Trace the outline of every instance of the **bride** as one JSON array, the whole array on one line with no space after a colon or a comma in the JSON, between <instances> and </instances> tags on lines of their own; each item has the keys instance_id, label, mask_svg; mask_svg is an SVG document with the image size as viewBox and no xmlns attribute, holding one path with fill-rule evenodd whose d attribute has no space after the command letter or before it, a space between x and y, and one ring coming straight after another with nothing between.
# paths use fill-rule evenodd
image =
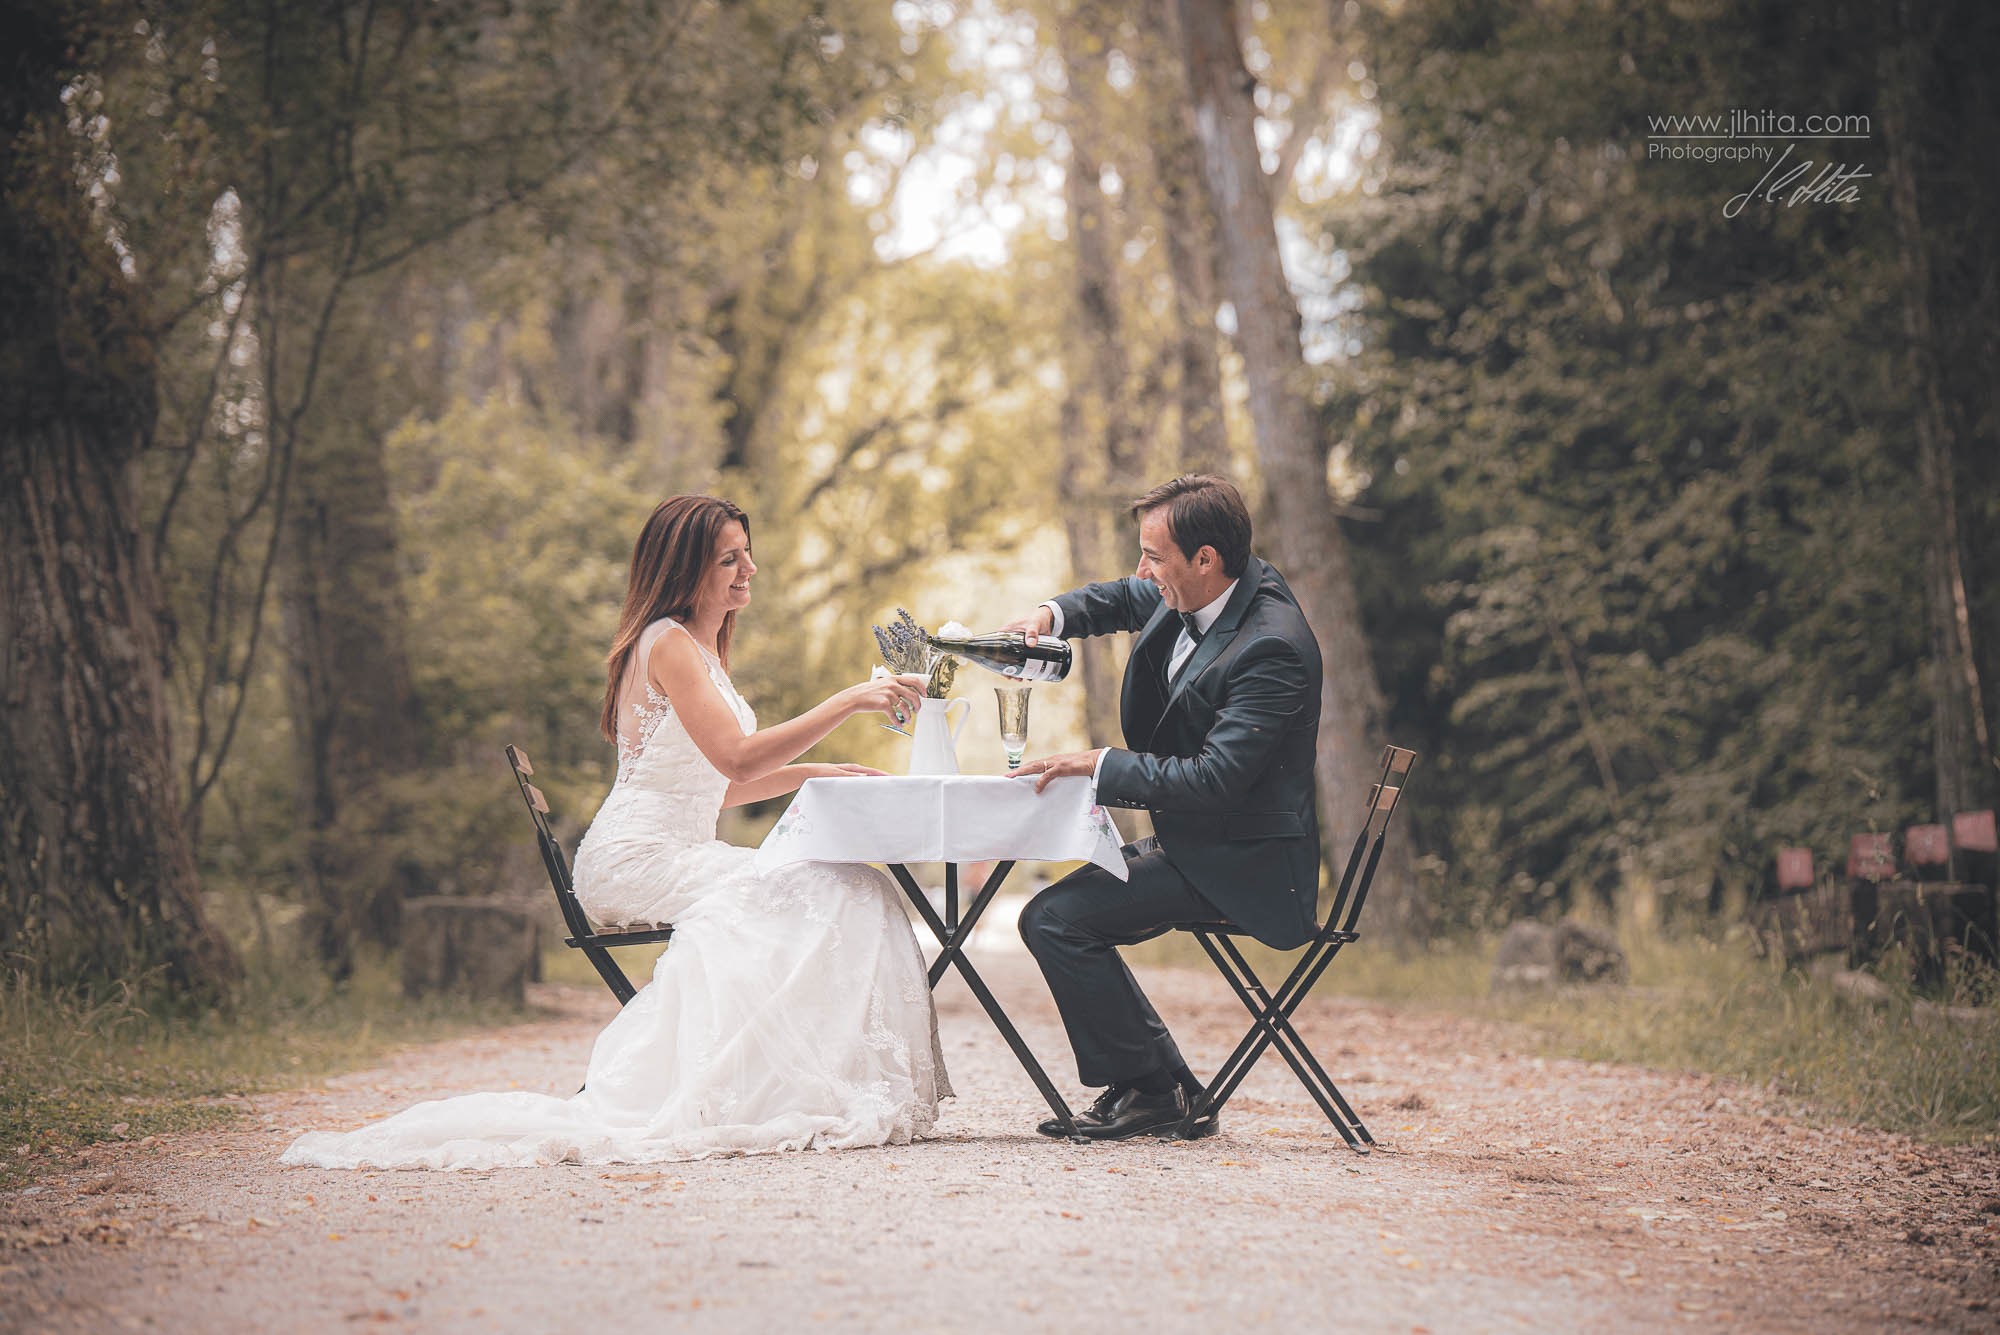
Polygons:
<instances>
[{"instance_id":1,"label":"bride","mask_svg":"<svg viewBox=\"0 0 2000 1335\"><path fill-rule=\"evenodd\" d=\"M715 839L720 808L785 794L810 777L877 774L859 765L789 764L850 716L879 709L901 723L921 701L920 677L886 678L848 687L797 717L761 730L726 673L732 634L754 573L747 515L726 500L679 495L656 506L635 546L623 611L611 651L602 729L618 750L617 779L577 851L573 878L580 903L599 924L672 922L677 930L648 982L596 1039L582 1091L567 1099L525 1092L479 1093L421 1104L353 1132L305 1134L284 1153L283 1163L329 1167L486 1168L517 1165L658 1161L716 1154L905 1143L932 1130L939 1099L952 1093L942 1065L924 962L890 881L869 866L807 863L762 876L751 867L755 850Z\"/></svg>"}]
</instances>

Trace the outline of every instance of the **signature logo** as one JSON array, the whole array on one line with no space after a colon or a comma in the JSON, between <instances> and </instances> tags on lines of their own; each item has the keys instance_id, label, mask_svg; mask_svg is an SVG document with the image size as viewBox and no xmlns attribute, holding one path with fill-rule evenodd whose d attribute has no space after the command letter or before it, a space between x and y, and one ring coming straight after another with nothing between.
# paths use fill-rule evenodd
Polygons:
<instances>
[{"instance_id":1,"label":"signature logo","mask_svg":"<svg viewBox=\"0 0 2000 1335\"><path fill-rule=\"evenodd\" d=\"M1813 160L1803 160L1784 171L1794 146L1788 144L1782 153L1752 189L1732 197L1723 208L1724 217L1734 218L1753 200L1780 204L1787 208L1802 204L1849 204L1859 202L1859 187L1853 183L1873 176L1858 164L1852 166L1829 162L1807 181L1799 183L1816 168Z\"/></svg>"}]
</instances>

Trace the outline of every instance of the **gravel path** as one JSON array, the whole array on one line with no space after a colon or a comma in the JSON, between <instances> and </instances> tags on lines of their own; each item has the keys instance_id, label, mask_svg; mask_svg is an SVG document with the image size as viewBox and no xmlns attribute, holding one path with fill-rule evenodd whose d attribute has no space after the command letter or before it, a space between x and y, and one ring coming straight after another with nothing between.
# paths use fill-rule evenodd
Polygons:
<instances>
[{"instance_id":1,"label":"gravel path","mask_svg":"<svg viewBox=\"0 0 2000 1335\"><path fill-rule=\"evenodd\" d=\"M1528 1056L1523 1036L1496 1024L1325 998L1307 1003L1300 1024L1382 1143L1374 1156L1356 1156L1331 1134L1280 1061L1268 1058L1225 1114L1223 1135L1205 1142L1075 1146L1037 1138L1038 1097L956 979L940 989L946 1052L959 1093L938 1141L895 1149L745 1158L623 1169L570 1167L471 1174L345 1173L279 1168L274 1159L299 1129L346 1126L446 1092L517 1087L567 1093L612 1002L602 991L547 987L536 999L553 1014L529 1024L397 1054L382 1067L251 1100L249 1114L227 1128L149 1144L97 1148L82 1167L0 1197L0 1330L343 1331L369 1325L438 1331L638 1329L749 1330L1223 1330L1340 1327L1366 1331L1708 1328L1784 1331L1993 1330L2000 1307L2000 1152L1933 1149L1869 1130L1802 1125L1755 1091L1706 1078ZM1193 970L1155 969L1146 984L1199 1069L1210 1067L1241 1032L1242 1015L1217 978ZM1075 1073L1046 995L1023 954L985 951L980 967L1065 1090Z\"/></svg>"}]
</instances>

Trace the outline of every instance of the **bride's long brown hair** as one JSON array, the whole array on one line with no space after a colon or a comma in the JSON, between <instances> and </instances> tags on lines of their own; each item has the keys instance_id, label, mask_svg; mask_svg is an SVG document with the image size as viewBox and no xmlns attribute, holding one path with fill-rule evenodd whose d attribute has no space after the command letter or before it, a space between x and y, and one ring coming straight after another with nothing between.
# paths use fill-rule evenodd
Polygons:
<instances>
[{"instance_id":1,"label":"bride's long brown hair","mask_svg":"<svg viewBox=\"0 0 2000 1335\"><path fill-rule=\"evenodd\" d=\"M664 616L684 622L694 614L694 599L723 527L733 520L743 526L747 542L750 528L747 514L733 503L709 495L669 497L654 509L635 544L622 612L608 659L608 683L599 727L608 741L617 741L618 699L623 678L644 628ZM732 610L724 615L718 635L717 653L727 667L736 613Z\"/></svg>"}]
</instances>

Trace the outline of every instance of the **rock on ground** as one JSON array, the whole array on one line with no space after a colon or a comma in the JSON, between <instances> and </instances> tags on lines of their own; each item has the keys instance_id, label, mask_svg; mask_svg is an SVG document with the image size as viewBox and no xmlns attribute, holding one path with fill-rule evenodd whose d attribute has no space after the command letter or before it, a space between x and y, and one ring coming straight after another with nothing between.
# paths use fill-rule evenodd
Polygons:
<instances>
[{"instance_id":1,"label":"rock on ground","mask_svg":"<svg viewBox=\"0 0 2000 1335\"><path fill-rule=\"evenodd\" d=\"M1604 929L1568 920L1547 924L1529 920L1518 920L1510 924L1497 948L1490 983L1494 992L1515 988L1546 987L1577 983L1622 983L1628 978L1628 960L1612 933Z\"/></svg>"},{"instance_id":2,"label":"rock on ground","mask_svg":"<svg viewBox=\"0 0 2000 1335\"><path fill-rule=\"evenodd\" d=\"M287 1170L275 1158L299 1130L353 1125L421 1099L482 1088L574 1089L592 1035L614 1009L607 993L539 987L545 1019L396 1055L379 1068L256 1099L238 1124L153 1145L103 1147L31 1188L0 1196L0 1331L598 1330L603 1329L940 1331L1495 1330L1718 1328L1767 1331L1992 1330L2000 1301L2000 1158L1992 1149L1935 1149L1865 1128L1811 1126L1758 1092L1715 1079L1533 1056L1524 1035L1490 1023L1329 998L1308 1002L1300 1026L1375 1133L1381 1149L1363 1158L1334 1138L1281 1061L1268 1058L1225 1114L1223 1135L1203 1142L1075 1146L1037 1138L1038 1096L956 978L941 987L945 1046L959 1092L937 1141L906 1147L622 1168L562 1167L469 1174ZM1217 977L1159 968L1141 975L1198 1067L1213 1066L1240 1034L1245 1018ZM1032 965L1019 953L984 953L980 965L1063 1089L1075 1089L1067 1048Z\"/></svg>"}]
</instances>

